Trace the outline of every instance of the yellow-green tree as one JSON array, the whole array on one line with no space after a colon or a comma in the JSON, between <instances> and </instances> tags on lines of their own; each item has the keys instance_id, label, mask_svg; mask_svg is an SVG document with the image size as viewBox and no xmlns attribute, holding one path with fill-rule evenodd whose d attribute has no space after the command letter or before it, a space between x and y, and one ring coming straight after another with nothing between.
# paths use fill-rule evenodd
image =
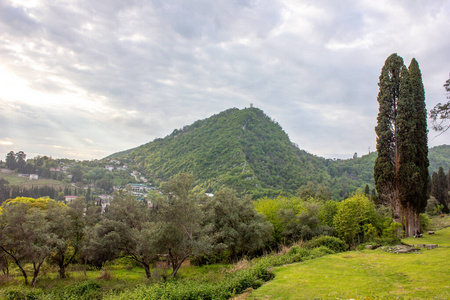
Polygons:
<instances>
[{"instance_id":1,"label":"yellow-green tree","mask_svg":"<svg viewBox=\"0 0 450 300\"><path fill-rule=\"evenodd\" d=\"M340 238L348 243L350 247L354 247L364 241L364 225L367 228L372 228L376 222L376 213L374 205L369 199L362 194L358 193L339 203L336 214L334 218L334 227L339 238ZM369 234L374 235L373 229ZM371 223L371 227L367 225Z\"/></svg>"}]
</instances>

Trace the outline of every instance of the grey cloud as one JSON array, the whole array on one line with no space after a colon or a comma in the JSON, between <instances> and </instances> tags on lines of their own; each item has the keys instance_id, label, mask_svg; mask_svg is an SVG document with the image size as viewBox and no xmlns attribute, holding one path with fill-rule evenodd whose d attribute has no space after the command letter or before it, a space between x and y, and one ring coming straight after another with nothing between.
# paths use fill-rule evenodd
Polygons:
<instances>
[{"instance_id":1,"label":"grey cloud","mask_svg":"<svg viewBox=\"0 0 450 300\"><path fill-rule=\"evenodd\" d=\"M385 58L396 51L408 61L413 57L417 58L422 69L428 97L435 99L443 95L442 85L450 68L446 55L450 49L450 40L443 38L450 23L443 15L448 16L450 5L444 1L399 2L376 5L371 1L199 1L137 1L83 1L66 4L52 2L40 7L23 9L2 4L0 27L4 33L0 38L0 65L13 71L35 89L52 95L77 93L105 107L105 113L82 111L75 108L63 108L64 117L54 111L43 112L29 106L25 109L45 120L30 129L35 136L50 131L66 145L75 144L111 152L133 147L170 133L172 130L232 107L244 108L253 103L281 124L290 137L302 148L320 155L335 152L352 154L375 144L374 125L378 108L376 100L378 77ZM398 9L398 18L394 19L392 8ZM419 28L430 28L433 32L422 32ZM334 110L345 112L330 117ZM20 53L16 48L19 44L22 48Z\"/></svg>"}]
</instances>

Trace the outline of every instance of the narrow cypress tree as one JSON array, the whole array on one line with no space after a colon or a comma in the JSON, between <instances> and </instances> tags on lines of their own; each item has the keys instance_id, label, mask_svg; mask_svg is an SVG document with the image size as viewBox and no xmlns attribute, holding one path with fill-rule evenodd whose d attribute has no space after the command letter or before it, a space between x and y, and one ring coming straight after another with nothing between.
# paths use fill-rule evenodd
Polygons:
<instances>
[{"instance_id":1,"label":"narrow cypress tree","mask_svg":"<svg viewBox=\"0 0 450 300\"><path fill-rule=\"evenodd\" d=\"M397 180L399 188L399 200L401 204L401 215L406 235L413 235L417 228L415 221L414 204L414 199L417 193L417 187L415 184L418 178L419 170L415 163L416 149L414 134L415 129L414 116L415 113L409 71L404 65L401 70L396 122L397 130L397 149L398 149L396 165L397 175Z\"/></svg>"},{"instance_id":2,"label":"narrow cypress tree","mask_svg":"<svg viewBox=\"0 0 450 300\"><path fill-rule=\"evenodd\" d=\"M440 167L438 172L437 173L433 173L432 180L432 188L431 195L436 198L437 201L444 206L443 208L443 212L448 213L449 209L447 204L448 200L448 186L447 179L442 167Z\"/></svg>"},{"instance_id":3,"label":"narrow cypress tree","mask_svg":"<svg viewBox=\"0 0 450 300\"><path fill-rule=\"evenodd\" d=\"M427 113L425 103L425 95L421 72L417 61L413 58L409 66L411 93L414 109L414 122L413 139L416 149L414 159L414 163L418 170L419 174L414 174L415 178L414 184L416 192L414 196L411 200L418 213L424 212L429 196L428 192L429 180L429 173L428 169L429 165L428 154L428 141L427 118Z\"/></svg>"},{"instance_id":4,"label":"narrow cypress tree","mask_svg":"<svg viewBox=\"0 0 450 300\"><path fill-rule=\"evenodd\" d=\"M398 158L397 129L396 119L397 115L397 107L400 91L400 71L403 66L403 59L396 54L392 54L386 60L381 72L379 79L379 91L377 99L379 103L379 111L377 119L377 125L375 129L377 136L377 149L378 155L375 162L374 169L374 179L380 202L389 205L393 211L395 220L400 220L400 210L399 187L397 178L397 162Z\"/></svg>"},{"instance_id":5,"label":"narrow cypress tree","mask_svg":"<svg viewBox=\"0 0 450 300\"><path fill-rule=\"evenodd\" d=\"M403 64L403 59L396 54L392 54L386 61L380 76L378 100L379 104L379 111L376 128L378 157L375 162L374 171L374 177L377 191L383 203L388 204L393 211L395 220L402 223L407 236L412 235L419 227L419 213L424 211L427 201L427 189L429 180L428 167L428 157L426 115L424 91L421 74L416 59L412 60L409 71Z\"/></svg>"}]
</instances>

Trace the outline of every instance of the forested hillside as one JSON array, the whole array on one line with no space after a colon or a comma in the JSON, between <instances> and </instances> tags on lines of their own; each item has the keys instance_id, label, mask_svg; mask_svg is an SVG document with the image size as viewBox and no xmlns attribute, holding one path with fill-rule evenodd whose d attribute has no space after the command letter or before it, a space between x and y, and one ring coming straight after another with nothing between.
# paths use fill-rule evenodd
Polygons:
<instances>
[{"instance_id":1,"label":"forested hillside","mask_svg":"<svg viewBox=\"0 0 450 300\"><path fill-rule=\"evenodd\" d=\"M129 158L138 170L144 173L149 180L157 186L163 181L167 181L169 177L181 172L188 172L194 174L197 184L208 192L213 192L222 186L232 187L241 193L251 193L255 198L263 196L275 196L281 193L295 195L299 192L307 195L324 194L335 199L343 199L356 190L369 185L370 190L374 189L373 178L373 167L376 156L374 152L356 159L342 160L329 160L310 154L294 145L278 123L272 120L258 108L237 109L233 108L173 131L169 136L160 138L139 147L114 154L108 158ZM430 149L430 173L434 172L442 165L446 170L450 165L450 147L445 145Z\"/></svg>"},{"instance_id":2,"label":"forested hillside","mask_svg":"<svg viewBox=\"0 0 450 300\"><path fill-rule=\"evenodd\" d=\"M256 108L249 108L241 110L233 108L222 112L207 119L198 121L179 130L174 130L172 134L162 139L157 139L152 142L137 148L127 154L147 177L157 183L162 180L166 180L174 174L184 171L193 173L197 182L208 191L213 191L224 185L232 187L240 192L262 193L268 195L277 194L282 190L289 193L295 193L298 188L310 181L318 182L329 176L325 164L325 160L302 151L290 142L289 138L280 125L274 122L260 110Z\"/></svg>"}]
</instances>

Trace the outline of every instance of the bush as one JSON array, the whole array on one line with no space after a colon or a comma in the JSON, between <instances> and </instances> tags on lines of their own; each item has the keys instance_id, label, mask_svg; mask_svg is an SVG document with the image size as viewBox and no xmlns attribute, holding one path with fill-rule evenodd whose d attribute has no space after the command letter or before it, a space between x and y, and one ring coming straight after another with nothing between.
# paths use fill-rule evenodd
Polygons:
<instances>
[{"instance_id":1,"label":"bush","mask_svg":"<svg viewBox=\"0 0 450 300\"><path fill-rule=\"evenodd\" d=\"M6 296L6 299L13 300L36 300L41 299L42 295L42 291L40 290L27 290L29 289L23 290L24 289L18 290L12 289L7 291L3 294Z\"/></svg>"},{"instance_id":2,"label":"bush","mask_svg":"<svg viewBox=\"0 0 450 300\"><path fill-rule=\"evenodd\" d=\"M319 246L319 247L312 249L310 252L309 258L312 259L318 258L329 254L334 254L335 252L327 247L325 246Z\"/></svg>"},{"instance_id":3,"label":"bush","mask_svg":"<svg viewBox=\"0 0 450 300\"><path fill-rule=\"evenodd\" d=\"M58 293L57 292L54 296L58 299L102 299L102 287L97 283L93 281L89 280L90 281L84 281L77 284L69 286Z\"/></svg>"},{"instance_id":4,"label":"bush","mask_svg":"<svg viewBox=\"0 0 450 300\"><path fill-rule=\"evenodd\" d=\"M348 250L348 246L345 242L340 239L336 237L328 236L320 236L314 238L310 241L308 242L306 246L310 249L318 248L319 247L324 246L328 248L330 250L334 251L335 253L347 251Z\"/></svg>"}]
</instances>

